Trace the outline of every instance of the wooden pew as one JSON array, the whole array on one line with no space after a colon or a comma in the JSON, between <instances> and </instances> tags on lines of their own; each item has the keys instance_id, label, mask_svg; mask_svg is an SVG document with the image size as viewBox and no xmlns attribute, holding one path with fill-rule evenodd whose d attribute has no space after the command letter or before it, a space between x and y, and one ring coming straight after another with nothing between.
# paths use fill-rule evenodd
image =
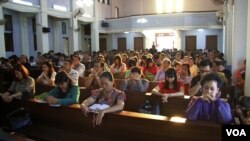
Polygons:
<instances>
[{"instance_id":1,"label":"wooden pew","mask_svg":"<svg viewBox=\"0 0 250 141\"><path fill-rule=\"evenodd\" d=\"M85 117L80 109L80 105L76 104L68 107L60 106L62 107L52 107L46 104L41 103L37 103L33 101L26 101L16 100L11 104L18 107L22 106L30 109L34 123L32 126L23 129L19 131L19 132L28 136L32 136L40 139L47 140L93 140L93 136L99 139L108 140L118 141L143 140L154 140L158 141L173 140L183 140L188 141L190 140L217 141L221 140L221 126L217 124L209 122L193 122L179 123L171 122L168 117L155 115L144 114L126 111L123 111L119 113L114 113L106 114L101 125L99 126L93 127L92 120L91 116ZM52 131L50 132L47 131L52 129Z\"/></svg>"},{"instance_id":2,"label":"wooden pew","mask_svg":"<svg viewBox=\"0 0 250 141\"><path fill-rule=\"evenodd\" d=\"M29 73L30 73L30 76L35 79L37 79L40 75L42 72L42 70L36 67L32 67Z\"/></svg>"},{"instance_id":3,"label":"wooden pew","mask_svg":"<svg viewBox=\"0 0 250 141\"><path fill-rule=\"evenodd\" d=\"M185 99L182 97L173 97L169 98L169 102L165 103L162 103L162 100L160 96L151 95L152 94L150 93L141 93L143 94L135 93L127 93L126 96L125 106L124 109L130 111L138 112L141 104L145 103L146 100L148 100L152 105L159 104L160 110L161 115L172 116L174 115L185 116L185 111L190 101L190 99ZM81 103L91 95L91 90L84 87L80 87L80 92L79 103ZM54 86L49 86L36 84L36 94L38 95L44 92L47 92L54 88L52 87ZM151 94L149 95L145 95L147 94Z\"/></svg>"},{"instance_id":4,"label":"wooden pew","mask_svg":"<svg viewBox=\"0 0 250 141\"><path fill-rule=\"evenodd\" d=\"M45 92L48 92L54 88L54 86L44 85L37 83L35 85L36 95L38 95Z\"/></svg>"},{"instance_id":5,"label":"wooden pew","mask_svg":"<svg viewBox=\"0 0 250 141\"><path fill-rule=\"evenodd\" d=\"M78 86L81 87L86 87L86 82L88 81L88 77L80 77L78 80Z\"/></svg>"},{"instance_id":6,"label":"wooden pew","mask_svg":"<svg viewBox=\"0 0 250 141\"><path fill-rule=\"evenodd\" d=\"M177 97L172 97L168 99L168 102L164 103L163 103L161 98L160 96L152 95L133 94L126 94L126 98L124 110L138 112L139 110L140 105L144 103L147 99L154 107L155 104L159 104L160 110L160 114L166 116L185 116L185 112L187 108L190 101L190 97L189 99L185 99L183 96Z\"/></svg>"},{"instance_id":7,"label":"wooden pew","mask_svg":"<svg viewBox=\"0 0 250 141\"><path fill-rule=\"evenodd\" d=\"M0 129L0 141L35 141L30 139L29 139L25 137L16 135L17 134L10 134L5 132Z\"/></svg>"}]
</instances>

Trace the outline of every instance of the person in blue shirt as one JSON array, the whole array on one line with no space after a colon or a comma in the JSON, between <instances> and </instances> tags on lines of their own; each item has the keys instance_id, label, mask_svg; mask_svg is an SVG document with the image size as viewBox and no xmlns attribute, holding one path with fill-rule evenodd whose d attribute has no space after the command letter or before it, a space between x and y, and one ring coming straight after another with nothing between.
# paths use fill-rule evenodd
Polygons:
<instances>
[{"instance_id":1,"label":"person in blue shirt","mask_svg":"<svg viewBox=\"0 0 250 141\"><path fill-rule=\"evenodd\" d=\"M62 71L56 75L55 81L56 87L54 88L50 91L46 93L40 95L35 98L37 98L45 100L45 101L51 105L59 104L60 105L69 105L78 103L80 92L79 87L73 84L72 80L71 79L67 74L66 72Z\"/></svg>"},{"instance_id":2,"label":"person in blue shirt","mask_svg":"<svg viewBox=\"0 0 250 141\"><path fill-rule=\"evenodd\" d=\"M220 93L220 89L223 84L223 81L218 74L214 73L209 73L203 77L200 83L201 87L202 96L198 97L194 97L191 101L187 110L186 113L187 120L195 121L196 120L200 120L211 121L216 122L222 124L229 124L232 120L232 116L230 107L228 103L224 100L220 98L219 97Z\"/></svg>"}]
</instances>

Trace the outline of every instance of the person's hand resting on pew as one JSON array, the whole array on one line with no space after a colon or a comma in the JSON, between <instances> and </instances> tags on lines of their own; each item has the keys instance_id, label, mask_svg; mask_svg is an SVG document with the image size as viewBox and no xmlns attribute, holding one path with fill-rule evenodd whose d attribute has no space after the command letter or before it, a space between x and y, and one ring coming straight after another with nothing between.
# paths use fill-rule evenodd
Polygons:
<instances>
[{"instance_id":1,"label":"person's hand resting on pew","mask_svg":"<svg viewBox=\"0 0 250 141\"><path fill-rule=\"evenodd\" d=\"M47 96L45 99L45 100L49 105L53 105L58 104L59 101L60 100L52 96Z\"/></svg>"},{"instance_id":2,"label":"person's hand resting on pew","mask_svg":"<svg viewBox=\"0 0 250 141\"><path fill-rule=\"evenodd\" d=\"M81 105L81 109L86 117L89 114L87 113L93 112L94 114L93 123L94 121L95 125L100 125L105 114L106 113L110 113L120 111L124 108L125 93L121 91L114 88L114 84L113 82L114 80L112 74L109 72L104 72L100 77L102 88L94 90L91 92L91 96L89 97L85 100L83 102ZM92 108L95 106L96 106L96 108Z\"/></svg>"},{"instance_id":3,"label":"person's hand resting on pew","mask_svg":"<svg viewBox=\"0 0 250 141\"><path fill-rule=\"evenodd\" d=\"M177 76L175 70L172 68L170 68L166 70L165 75L165 81L159 83L159 85L155 87L152 91L152 94L158 95L163 97L162 98L163 102L168 102L168 98L170 97L183 96L184 94L184 87L181 83L177 81Z\"/></svg>"}]
</instances>

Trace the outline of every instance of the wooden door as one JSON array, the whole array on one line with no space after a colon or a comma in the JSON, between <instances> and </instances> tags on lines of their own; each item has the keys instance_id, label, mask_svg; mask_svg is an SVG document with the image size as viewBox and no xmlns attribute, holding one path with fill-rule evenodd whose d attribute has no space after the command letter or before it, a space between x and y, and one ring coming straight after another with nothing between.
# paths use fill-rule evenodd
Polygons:
<instances>
[{"instance_id":1,"label":"wooden door","mask_svg":"<svg viewBox=\"0 0 250 141\"><path fill-rule=\"evenodd\" d=\"M124 37L120 38L118 38L118 51L125 51L127 49L126 46L126 38Z\"/></svg>"},{"instance_id":2,"label":"wooden door","mask_svg":"<svg viewBox=\"0 0 250 141\"><path fill-rule=\"evenodd\" d=\"M134 51L138 51L143 49L143 37L134 37Z\"/></svg>"},{"instance_id":3,"label":"wooden door","mask_svg":"<svg viewBox=\"0 0 250 141\"><path fill-rule=\"evenodd\" d=\"M207 36L206 37L206 49L213 50L217 50L217 45L218 47L217 42L218 44L218 39L217 35L209 35Z\"/></svg>"},{"instance_id":4,"label":"wooden door","mask_svg":"<svg viewBox=\"0 0 250 141\"><path fill-rule=\"evenodd\" d=\"M196 36L186 36L185 39L185 50L188 51L195 51L196 49Z\"/></svg>"},{"instance_id":5,"label":"wooden door","mask_svg":"<svg viewBox=\"0 0 250 141\"><path fill-rule=\"evenodd\" d=\"M107 49L107 39L105 38L100 38L99 43L99 48L101 52L108 50Z\"/></svg>"}]
</instances>

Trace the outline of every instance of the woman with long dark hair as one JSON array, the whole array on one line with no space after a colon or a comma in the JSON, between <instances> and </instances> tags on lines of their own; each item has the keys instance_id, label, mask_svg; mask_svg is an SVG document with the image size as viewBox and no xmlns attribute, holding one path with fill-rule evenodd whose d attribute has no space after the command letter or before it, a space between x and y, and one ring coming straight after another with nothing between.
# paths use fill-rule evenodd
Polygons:
<instances>
[{"instance_id":1,"label":"woman with long dark hair","mask_svg":"<svg viewBox=\"0 0 250 141\"><path fill-rule=\"evenodd\" d=\"M57 104L62 105L69 105L78 103L80 92L79 87L73 84L72 80L71 79L66 72L62 71L56 75L55 81L56 87L47 93L42 94L36 97L37 98L45 100L45 101L51 105Z\"/></svg>"},{"instance_id":2,"label":"woman with long dark hair","mask_svg":"<svg viewBox=\"0 0 250 141\"><path fill-rule=\"evenodd\" d=\"M152 90L152 93L157 95L162 96L163 102L167 102L168 98L171 97L180 96L184 95L184 88L181 83L177 81L177 77L175 69L171 68L170 68L166 70L165 75L165 81L159 83L159 85Z\"/></svg>"},{"instance_id":3,"label":"woman with long dark hair","mask_svg":"<svg viewBox=\"0 0 250 141\"><path fill-rule=\"evenodd\" d=\"M42 66L42 72L40 76L36 79L36 82L44 85L54 85L54 84L56 73L54 70L52 63L49 61L47 61L43 63Z\"/></svg>"},{"instance_id":4,"label":"woman with long dark hair","mask_svg":"<svg viewBox=\"0 0 250 141\"><path fill-rule=\"evenodd\" d=\"M110 69L111 73L115 74L113 73L125 72L126 70L126 64L122 62L122 59L120 55L116 55L114 58L114 62L112 66L111 67L111 71Z\"/></svg>"}]
</instances>

